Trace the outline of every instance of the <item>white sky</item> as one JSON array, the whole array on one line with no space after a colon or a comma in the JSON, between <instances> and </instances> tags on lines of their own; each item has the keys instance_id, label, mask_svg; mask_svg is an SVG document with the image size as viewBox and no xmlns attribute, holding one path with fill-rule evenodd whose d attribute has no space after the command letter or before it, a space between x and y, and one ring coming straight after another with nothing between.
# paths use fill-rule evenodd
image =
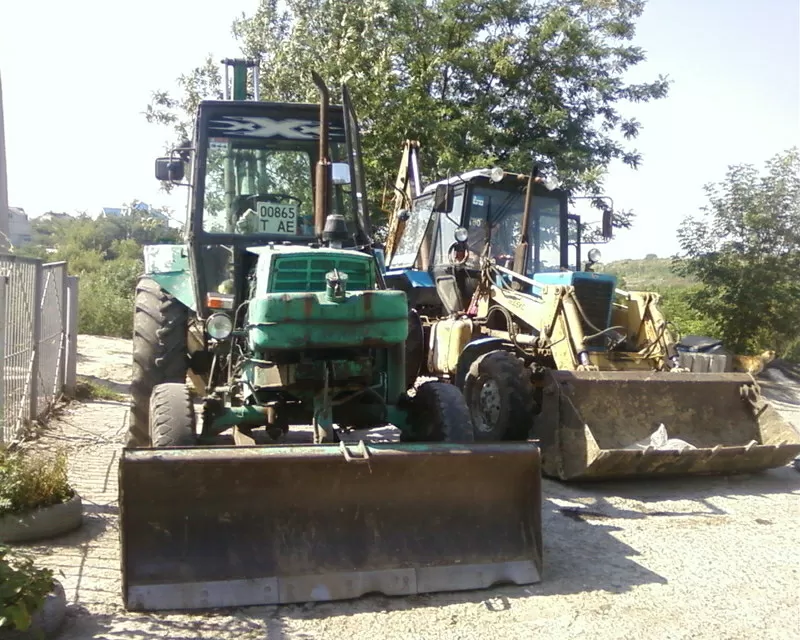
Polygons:
<instances>
[{"instance_id":1,"label":"white sky","mask_svg":"<svg viewBox=\"0 0 800 640\"><path fill-rule=\"evenodd\" d=\"M240 54L229 29L235 16L254 11L258 0L185 0L122 2L91 0L0 0L0 67L4 96L10 206L21 206L33 217L49 210L98 212L102 206L117 206L136 198L155 205L169 205L183 218L185 191L167 198L153 176L153 162L169 135L165 129L146 123L143 114L153 89L174 89L176 78L212 54L215 59ZM723 179L727 165L746 161L760 165L772 155L800 143L800 2L796 0L763 0L759 3L742 3L729 0L649 0L634 40L647 51L648 60L637 67L629 80L648 80L663 72L674 81L668 99L625 108L643 124L635 144L645 157L639 171L614 165L605 187L617 207L637 211L636 227L601 248L605 260L656 254L666 257L678 250L674 232L683 216L695 213L705 202L702 184Z\"/></svg>"}]
</instances>

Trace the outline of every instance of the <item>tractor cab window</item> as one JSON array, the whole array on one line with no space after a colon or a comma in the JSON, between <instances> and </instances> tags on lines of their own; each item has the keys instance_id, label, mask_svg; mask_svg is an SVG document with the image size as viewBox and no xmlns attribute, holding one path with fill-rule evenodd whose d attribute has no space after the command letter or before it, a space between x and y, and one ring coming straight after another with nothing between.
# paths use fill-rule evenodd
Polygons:
<instances>
[{"instance_id":1,"label":"tractor cab window","mask_svg":"<svg viewBox=\"0 0 800 640\"><path fill-rule=\"evenodd\" d=\"M454 193L453 202L453 207L451 213L437 213L438 219L435 255L435 264L440 265L448 264L448 252L455 241L455 231L461 224L461 218L464 195L464 190Z\"/></svg>"},{"instance_id":2,"label":"tractor cab window","mask_svg":"<svg viewBox=\"0 0 800 640\"><path fill-rule=\"evenodd\" d=\"M570 215L568 220L569 238L569 253L568 251L570 268L577 271L581 270L580 259L580 219L578 216Z\"/></svg>"},{"instance_id":3,"label":"tractor cab window","mask_svg":"<svg viewBox=\"0 0 800 640\"><path fill-rule=\"evenodd\" d=\"M513 263L514 252L522 237L522 222L525 196L522 190L513 191L487 186L474 186L469 196L468 237L469 254L468 265L478 269L481 256L486 253L503 266L510 267ZM529 236L531 240L529 272L560 271L560 203L556 198L535 196L533 200L533 209L530 221ZM539 251L539 262L534 265L537 244Z\"/></svg>"},{"instance_id":4,"label":"tractor cab window","mask_svg":"<svg viewBox=\"0 0 800 640\"><path fill-rule=\"evenodd\" d=\"M401 237L390 263L390 268L414 268L427 270L432 232L433 197L415 200Z\"/></svg>"},{"instance_id":5,"label":"tractor cab window","mask_svg":"<svg viewBox=\"0 0 800 640\"><path fill-rule=\"evenodd\" d=\"M211 138L208 144L203 209L203 230L209 233L259 234L265 233L296 237L309 237L314 235L314 195L313 182L316 142L246 140L230 138ZM349 222L354 221L349 185L333 184L332 212L343 214ZM331 143L332 162L346 162L346 151L344 143Z\"/></svg>"}]
</instances>

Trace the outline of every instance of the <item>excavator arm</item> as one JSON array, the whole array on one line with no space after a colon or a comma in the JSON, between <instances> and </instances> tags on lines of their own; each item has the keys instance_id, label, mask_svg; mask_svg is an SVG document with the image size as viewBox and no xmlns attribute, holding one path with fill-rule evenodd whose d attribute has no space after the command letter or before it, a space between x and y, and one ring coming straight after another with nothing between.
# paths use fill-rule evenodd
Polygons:
<instances>
[{"instance_id":1,"label":"excavator arm","mask_svg":"<svg viewBox=\"0 0 800 640\"><path fill-rule=\"evenodd\" d=\"M422 189L419 169L418 150L420 145L418 141L410 140L405 140L403 144L403 151L394 188L395 188L393 209L389 219L389 226L384 251L386 265L390 262L400 238L403 233L413 197L420 195Z\"/></svg>"}]
</instances>

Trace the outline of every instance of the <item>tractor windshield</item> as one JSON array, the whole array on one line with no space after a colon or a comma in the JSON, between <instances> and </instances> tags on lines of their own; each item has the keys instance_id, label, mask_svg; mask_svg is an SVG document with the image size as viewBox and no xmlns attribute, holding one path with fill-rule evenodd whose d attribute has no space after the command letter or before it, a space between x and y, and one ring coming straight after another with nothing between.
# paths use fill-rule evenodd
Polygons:
<instances>
[{"instance_id":1,"label":"tractor windshield","mask_svg":"<svg viewBox=\"0 0 800 640\"><path fill-rule=\"evenodd\" d=\"M512 265L514 252L522 237L522 221L525 197L522 191L512 191L495 187L474 185L468 205L469 235L468 239L469 251L468 261L471 266L478 267L480 258L488 248L490 256L504 266ZM557 198L537 195L533 199L533 210L530 219L529 237L531 241L530 260L527 273L560 271L560 203Z\"/></svg>"},{"instance_id":2,"label":"tractor windshield","mask_svg":"<svg viewBox=\"0 0 800 640\"><path fill-rule=\"evenodd\" d=\"M249 139L237 138L209 137L206 159L205 192L203 203L203 230L208 233L267 234L291 238L314 236L314 199L313 180L317 149L317 141L280 140L253 137ZM341 213L354 229L355 218L350 184L337 184L337 171L334 170L331 213ZM346 144L332 141L330 150L332 162L346 162Z\"/></svg>"}]
</instances>

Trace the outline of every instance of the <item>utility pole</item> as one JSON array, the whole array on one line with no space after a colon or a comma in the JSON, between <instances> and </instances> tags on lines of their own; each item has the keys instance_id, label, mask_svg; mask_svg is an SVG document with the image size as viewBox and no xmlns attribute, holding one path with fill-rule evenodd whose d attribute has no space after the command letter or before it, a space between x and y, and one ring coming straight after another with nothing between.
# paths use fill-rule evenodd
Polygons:
<instances>
[{"instance_id":1,"label":"utility pole","mask_svg":"<svg viewBox=\"0 0 800 640\"><path fill-rule=\"evenodd\" d=\"M2 80L0 76L0 251L6 252L10 250L11 246L10 239L10 230L8 197L6 160L4 126L3 107Z\"/></svg>"}]
</instances>

